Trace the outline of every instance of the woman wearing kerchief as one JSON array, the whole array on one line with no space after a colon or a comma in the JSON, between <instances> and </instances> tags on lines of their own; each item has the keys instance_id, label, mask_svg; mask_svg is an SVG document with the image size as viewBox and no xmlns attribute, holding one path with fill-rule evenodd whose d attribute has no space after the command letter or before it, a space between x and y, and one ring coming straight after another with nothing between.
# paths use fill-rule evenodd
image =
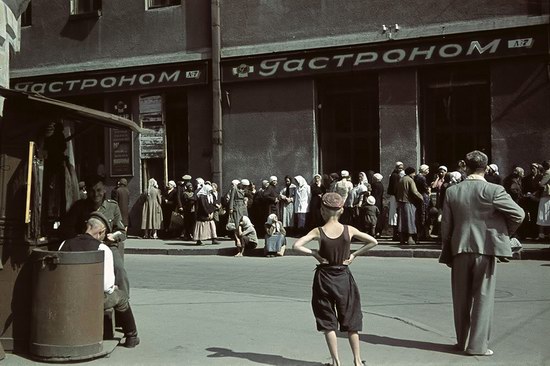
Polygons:
<instances>
[{"instance_id":1,"label":"woman wearing kerchief","mask_svg":"<svg viewBox=\"0 0 550 366\"><path fill-rule=\"evenodd\" d=\"M158 188L158 184L154 178L150 178L148 184L148 188L146 194L146 200L143 207L142 214L142 222L141 227L144 231L144 238L150 238L150 234L152 231L152 239L158 239L157 232L162 226L163 218L161 205L162 203L161 193Z\"/></svg>"},{"instance_id":2,"label":"woman wearing kerchief","mask_svg":"<svg viewBox=\"0 0 550 366\"><path fill-rule=\"evenodd\" d=\"M172 219L172 212L176 211L177 207L177 193L176 184L174 180L170 180L167 186L167 190L163 200L162 208L163 214L163 221L165 233L169 237L174 235L178 236L180 233L170 232L170 223Z\"/></svg>"},{"instance_id":3,"label":"woman wearing kerchief","mask_svg":"<svg viewBox=\"0 0 550 366\"><path fill-rule=\"evenodd\" d=\"M257 234L255 229L248 216L242 216L242 217L236 231L236 244L238 251L235 257L242 257L244 253L245 249L256 249L258 242Z\"/></svg>"},{"instance_id":4,"label":"woman wearing kerchief","mask_svg":"<svg viewBox=\"0 0 550 366\"><path fill-rule=\"evenodd\" d=\"M292 177L287 175L284 179L285 186L280 192L281 221L284 227L290 232L294 225L295 199L296 199L296 185L292 183Z\"/></svg>"},{"instance_id":5,"label":"woman wearing kerchief","mask_svg":"<svg viewBox=\"0 0 550 366\"><path fill-rule=\"evenodd\" d=\"M270 214L267 219L265 226L266 233L265 240L264 254L268 257L283 256L286 248L286 232L284 227L275 214Z\"/></svg>"},{"instance_id":6,"label":"woman wearing kerchief","mask_svg":"<svg viewBox=\"0 0 550 366\"><path fill-rule=\"evenodd\" d=\"M310 187L305 179L300 175L299 175L294 178L296 180L297 184L295 199L295 209L296 227L299 235L305 234L306 216L309 211L309 206L311 198L311 191Z\"/></svg>"},{"instance_id":7,"label":"woman wearing kerchief","mask_svg":"<svg viewBox=\"0 0 550 366\"><path fill-rule=\"evenodd\" d=\"M197 245L202 245L204 240L212 240L212 244L219 244L216 240L217 235L215 223L213 219L214 213L217 207L214 200L214 196L212 192L212 186L209 184L204 184L201 189L197 192L196 215L196 221L194 231L194 238L197 242Z\"/></svg>"}]
</instances>

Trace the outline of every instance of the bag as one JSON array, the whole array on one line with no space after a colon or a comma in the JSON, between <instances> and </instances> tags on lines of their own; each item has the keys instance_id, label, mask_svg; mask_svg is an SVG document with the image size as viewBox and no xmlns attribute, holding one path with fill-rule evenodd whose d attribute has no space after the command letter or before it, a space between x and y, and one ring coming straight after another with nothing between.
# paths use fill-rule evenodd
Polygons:
<instances>
[{"instance_id":1,"label":"bag","mask_svg":"<svg viewBox=\"0 0 550 366\"><path fill-rule=\"evenodd\" d=\"M511 238L510 242L512 253L518 252L522 249L522 245L518 239L516 238Z\"/></svg>"},{"instance_id":2,"label":"bag","mask_svg":"<svg viewBox=\"0 0 550 366\"><path fill-rule=\"evenodd\" d=\"M184 224L184 220L183 215L180 214L176 212L172 212L171 214L171 218L169 226L169 231L172 232L179 232L183 230Z\"/></svg>"},{"instance_id":3,"label":"bag","mask_svg":"<svg viewBox=\"0 0 550 366\"><path fill-rule=\"evenodd\" d=\"M236 230L236 226L234 220L233 215L229 215L227 224L226 225L226 230L229 231L234 231Z\"/></svg>"}]
</instances>

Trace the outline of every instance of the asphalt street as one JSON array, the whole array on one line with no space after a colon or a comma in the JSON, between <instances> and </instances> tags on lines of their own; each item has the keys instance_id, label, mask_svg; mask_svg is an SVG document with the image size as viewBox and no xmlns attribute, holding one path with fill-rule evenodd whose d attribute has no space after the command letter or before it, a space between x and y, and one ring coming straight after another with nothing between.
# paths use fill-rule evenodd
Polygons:
<instances>
[{"instance_id":1,"label":"asphalt street","mask_svg":"<svg viewBox=\"0 0 550 366\"><path fill-rule=\"evenodd\" d=\"M312 258L299 256L278 258L255 257L126 255L126 265L132 284L131 300L142 342L136 349L116 348L109 357L86 362L92 365L293 365L301 366L319 365L330 360L322 335L316 331L310 307L311 283L315 263ZM550 322L550 263L541 261L515 261L498 265L497 296L491 347L496 353L491 357L465 356L453 350L452 346L455 342L451 307L450 270L433 259L360 257L350 267L361 290L364 328L360 335L363 357L369 365L550 365L548 338ZM339 345L343 365L352 365L352 359L345 335L341 335ZM15 355L8 355L2 365L25 365L40 364Z\"/></svg>"}]
</instances>

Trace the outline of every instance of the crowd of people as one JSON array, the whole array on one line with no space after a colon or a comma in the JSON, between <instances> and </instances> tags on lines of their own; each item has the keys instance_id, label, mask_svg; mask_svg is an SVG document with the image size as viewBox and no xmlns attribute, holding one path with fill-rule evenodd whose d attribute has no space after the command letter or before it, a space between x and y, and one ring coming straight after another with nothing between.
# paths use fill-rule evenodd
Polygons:
<instances>
[{"instance_id":1,"label":"crowd of people","mask_svg":"<svg viewBox=\"0 0 550 366\"><path fill-rule=\"evenodd\" d=\"M164 236L193 241L200 245L218 243L217 237L228 236L234 239L240 256L248 248L256 248L259 236L263 238L272 230L275 221L279 236L301 237L311 229L324 224L321 214L321 196L327 192L336 192L344 198L344 209L341 219L342 223L352 225L378 239L384 232L391 233L393 239L403 245L410 245L429 240L439 240L441 219L446 190L466 179L465 161L460 160L452 171L442 164L431 167L423 163L416 169L398 161L389 176L387 191L382 183L383 175L372 171L360 172L354 182L348 170L324 175L315 174L309 183L303 176L285 176L281 185L276 175L263 180L258 188L247 179L233 180L225 192L221 192L215 183L186 175L178 182L171 180L162 192L154 179L150 178L143 209L142 226L145 238L157 238L160 230ZM513 166L512 173L502 179L497 164L488 164L485 176L488 182L502 185L512 197L525 211L526 218L515 236L522 238L530 238L542 240L549 234L550 220L550 178L549 161L541 163L531 163L530 174L526 175L523 167ZM284 253L279 247L276 251L265 251L268 256ZM117 192L124 186L124 182L117 188ZM287 241L278 239L284 245Z\"/></svg>"}]
</instances>

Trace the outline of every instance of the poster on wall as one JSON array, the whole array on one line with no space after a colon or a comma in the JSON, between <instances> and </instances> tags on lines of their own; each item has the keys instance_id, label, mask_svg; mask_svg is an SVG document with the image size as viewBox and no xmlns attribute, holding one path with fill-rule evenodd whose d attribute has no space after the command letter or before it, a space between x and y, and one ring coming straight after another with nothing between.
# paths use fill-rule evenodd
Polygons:
<instances>
[{"instance_id":1,"label":"poster on wall","mask_svg":"<svg viewBox=\"0 0 550 366\"><path fill-rule=\"evenodd\" d=\"M142 127L148 130L140 135L140 158L144 159L165 158L165 132L163 116L163 95L143 95L139 97L139 117Z\"/></svg>"},{"instance_id":2,"label":"poster on wall","mask_svg":"<svg viewBox=\"0 0 550 366\"><path fill-rule=\"evenodd\" d=\"M109 130L109 137L110 177L126 177L134 175L133 166L133 131L111 128ZM114 106L113 114L131 120L130 109L125 101L119 100Z\"/></svg>"}]
</instances>

